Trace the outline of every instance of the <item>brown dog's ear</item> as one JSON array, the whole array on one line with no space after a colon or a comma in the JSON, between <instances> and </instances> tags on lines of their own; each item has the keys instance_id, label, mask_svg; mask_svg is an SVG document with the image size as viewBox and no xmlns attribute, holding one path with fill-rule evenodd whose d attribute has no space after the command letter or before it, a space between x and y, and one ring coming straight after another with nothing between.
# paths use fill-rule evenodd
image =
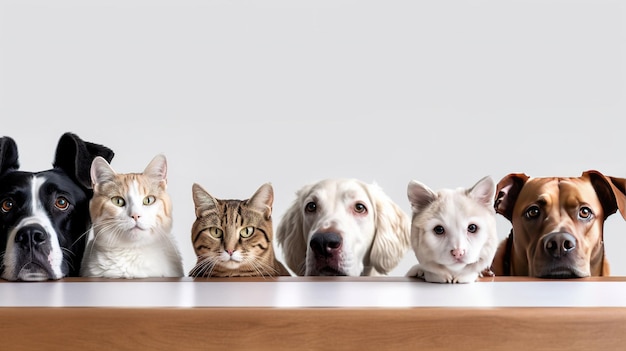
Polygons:
<instances>
[{"instance_id":1,"label":"brown dog's ear","mask_svg":"<svg viewBox=\"0 0 626 351\"><path fill-rule=\"evenodd\" d=\"M510 173L500 180L497 185L496 188L494 204L494 208L496 212L502 215L510 221L512 218L512 212L517 198L523 186L530 177L523 173Z\"/></svg>"},{"instance_id":2,"label":"brown dog's ear","mask_svg":"<svg viewBox=\"0 0 626 351\"><path fill-rule=\"evenodd\" d=\"M583 177L588 177L598 196L604 210L604 219L619 210L622 217L626 219L626 179L614 177L605 176L600 171L590 170L583 172Z\"/></svg>"}]
</instances>

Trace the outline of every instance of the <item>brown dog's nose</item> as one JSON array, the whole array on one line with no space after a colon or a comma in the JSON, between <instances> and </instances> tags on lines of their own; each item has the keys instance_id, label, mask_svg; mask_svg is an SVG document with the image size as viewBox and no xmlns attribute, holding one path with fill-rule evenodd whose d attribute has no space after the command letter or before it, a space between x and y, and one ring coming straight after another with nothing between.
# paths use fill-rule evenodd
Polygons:
<instances>
[{"instance_id":1,"label":"brown dog's nose","mask_svg":"<svg viewBox=\"0 0 626 351\"><path fill-rule=\"evenodd\" d=\"M340 235L336 233L317 233L312 236L310 243L310 246L314 253L321 256L326 257L332 257L336 251L340 249L342 245L342 239Z\"/></svg>"},{"instance_id":2,"label":"brown dog's nose","mask_svg":"<svg viewBox=\"0 0 626 351\"><path fill-rule=\"evenodd\" d=\"M566 255L571 251L575 250L576 246L576 240L574 236L568 233L564 232L559 232L555 233L551 233L544 238L544 248L546 252L554 258L559 258Z\"/></svg>"}]
</instances>

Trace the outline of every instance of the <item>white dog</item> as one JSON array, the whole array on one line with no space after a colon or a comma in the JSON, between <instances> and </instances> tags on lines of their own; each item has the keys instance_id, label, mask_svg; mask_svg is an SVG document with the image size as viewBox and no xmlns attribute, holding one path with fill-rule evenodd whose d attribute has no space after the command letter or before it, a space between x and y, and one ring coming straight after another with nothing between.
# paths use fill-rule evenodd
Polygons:
<instances>
[{"instance_id":1,"label":"white dog","mask_svg":"<svg viewBox=\"0 0 626 351\"><path fill-rule=\"evenodd\" d=\"M494 205L495 184L490 177L484 177L471 188L445 189L435 192L422 183L413 180L409 183L407 191L412 210L411 242L414 252L419 263L410 269L406 276L417 276L429 282L448 283L469 283L475 281L483 272L488 273L499 242L497 235Z\"/></svg>"},{"instance_id":2,"label":"white dog","mask_svg":"<svg viewBox=\"0 0 626 351\"><path fill-rule=\"evenodd\" d=\"M286 264L296 275L342 275L349 276L372 275L384 275L397 266L409 248L409 235L410 219L376 184L368 184L356 179L342 179L336 178L323 180L302 187L296 194L296 199L281 219L276 232L277 243L283 248Z\"/></svg>"}]
</instances>

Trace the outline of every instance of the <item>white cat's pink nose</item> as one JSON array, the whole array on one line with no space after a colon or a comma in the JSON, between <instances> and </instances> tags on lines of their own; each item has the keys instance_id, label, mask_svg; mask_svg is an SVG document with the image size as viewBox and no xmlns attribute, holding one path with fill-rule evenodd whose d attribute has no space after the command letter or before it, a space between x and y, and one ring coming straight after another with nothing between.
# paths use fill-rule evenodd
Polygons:
<instances>
[{"instance_id":1,"label":"white cat's pink nose","mask_svg":"<svg viewBox=\"0 0 626 351\"><path fill-rule=\"evenodd\" d=\"M464 256L466 252L466 250L462 249L454 249L450 251L452 252L451 253L454 258L458 259Z\"/></svg>"},{"instance_id":2,"label":"white cat's pink nose","mask_svg":"<svg viewBox=\"0 0 626 351\"><path fill-rule=\"evenodd\" d=\"M136 214L132 214L131 216L136 222L140 217L140 215Z\"/></svg>"}]
</instances>

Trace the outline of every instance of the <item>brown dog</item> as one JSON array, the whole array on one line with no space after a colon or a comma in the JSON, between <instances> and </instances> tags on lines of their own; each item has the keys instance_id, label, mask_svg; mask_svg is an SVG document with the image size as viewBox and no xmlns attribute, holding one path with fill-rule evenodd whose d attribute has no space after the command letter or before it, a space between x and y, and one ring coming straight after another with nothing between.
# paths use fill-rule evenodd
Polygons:
<instances>
[{"instance_id":1,"label":"brown dog","mask_svg":"<svg viewBox=\"0 0 626 351\"><path fill-rule=\"evenodd\" d=\"M570 278L609 275L609 266L604 253L603 230L604 222L608 216L619 210L622 216L626 219L626 179L606 176L597 171L585 171L580 177L558 177L532 178L522 173L513 173L504 177L497 185L494 207L496 211L512 222L512 230L508 237L500 243L491 268L496 275L508 275L550 278Z\"/></svg>"}]
</instances>

